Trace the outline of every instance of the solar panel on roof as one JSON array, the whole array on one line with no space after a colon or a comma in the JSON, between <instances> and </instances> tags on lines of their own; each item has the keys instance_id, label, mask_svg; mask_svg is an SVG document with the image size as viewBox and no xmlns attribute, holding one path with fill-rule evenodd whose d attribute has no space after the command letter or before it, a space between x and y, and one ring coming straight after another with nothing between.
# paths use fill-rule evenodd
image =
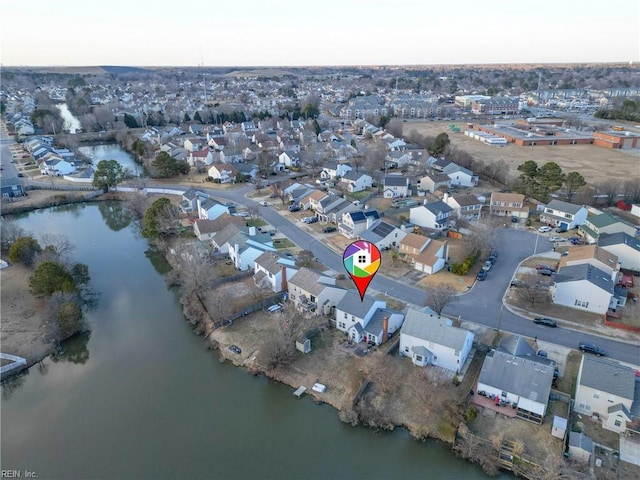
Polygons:
<instances>
[{"instance_id":1,"label":"solar panel on roof","mask_svg":"<svg viewBox=\"0 0 640 480\"><path fill-rule=\"evenodd\" d=\"M381 222L380 224L376 226L373 230L373 232L382 237L385 237L391 233L395 228L395 227L385 222Z\"/></svg>"}]
</instances>

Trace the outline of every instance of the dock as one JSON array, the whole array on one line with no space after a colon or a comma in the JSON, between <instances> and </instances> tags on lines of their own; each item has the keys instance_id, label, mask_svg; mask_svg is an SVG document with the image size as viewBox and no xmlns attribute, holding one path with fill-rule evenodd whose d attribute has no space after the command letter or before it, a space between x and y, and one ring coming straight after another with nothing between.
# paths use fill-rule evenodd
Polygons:
<instances>
[{"instance_id":1,"label":"dock","mask_svg":"<svg viewBox=\"0 0 640 480\"><path fill-rule=\"evenodd\" d=\"M294 395L298 398L299 398L306 392L307 388L304 386L300 386L299 388L295 390Z\"/></svg>"}]
</instances>

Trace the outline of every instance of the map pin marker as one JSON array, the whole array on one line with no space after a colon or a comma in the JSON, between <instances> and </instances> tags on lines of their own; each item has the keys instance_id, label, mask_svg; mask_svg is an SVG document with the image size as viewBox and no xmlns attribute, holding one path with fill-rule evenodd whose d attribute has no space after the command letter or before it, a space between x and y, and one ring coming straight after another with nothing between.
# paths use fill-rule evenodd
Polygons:
<instances>
[{"instance_id":1,"label":"map pin marker","mask_svg":"<svg viewBox=\"0 0 640 480\"><path fill-rule=\"evenodd\" d=\"M362 301L369 285L380 266L381 256L379 249L372 243L364 240L360 240L354 242L347 246L343 254L343 262L346 270L353 281L360 295Z\"/></svg>"}]
</instances>

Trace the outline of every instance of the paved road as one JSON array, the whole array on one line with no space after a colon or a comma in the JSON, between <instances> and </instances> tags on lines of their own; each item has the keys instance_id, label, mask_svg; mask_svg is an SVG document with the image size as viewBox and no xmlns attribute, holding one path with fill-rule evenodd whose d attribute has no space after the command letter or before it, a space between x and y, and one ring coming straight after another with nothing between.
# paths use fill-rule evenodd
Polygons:
<instances>
[{"instance_id":1,"label":"paved road","mask_svg":"<svg viewBox=\"0 0 640 480\"><path fill-rule=\"evenodd\" d=\"M2 167L1 176L5 178L10 178L17 177L18 171L16 165L12 161L12 156L10 151L9 146L15 143L14 139L10 137L5 137L4 134L0 140L0 164Z\"/></svg>"}]
</instances>

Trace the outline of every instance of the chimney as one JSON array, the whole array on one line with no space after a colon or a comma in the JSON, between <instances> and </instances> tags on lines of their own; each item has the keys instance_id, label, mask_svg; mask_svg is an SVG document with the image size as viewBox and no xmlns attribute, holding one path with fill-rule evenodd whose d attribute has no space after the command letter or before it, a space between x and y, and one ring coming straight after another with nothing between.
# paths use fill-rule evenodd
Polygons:
<instances>
[{"instance_id":1,"label":"chimney","mask_svg":"<svg viewBox=\"0 0 640 480\"><path fill-rule=\"evenodd\" d=\"M383 337L381 343L385 343L387 341L388 335L388 316L385 316L383 319Z\"/></svg>"},{"instance_id":2,"label":"chimney","mask_svg":"<svg viewBox=\"0 0 640 480\"><path fill-rule=\"evenodd\" d=\"M281 265L281 291L283 292L287 292L288 288L287 279L287 270L285 265Z\"/></svg>"},{"instance_id":3,"label":"chimney","mask_svg":"<svg viewBox=\"0 0 640 480\"><path fill-rule=\"evenodd\" d=\"M249 226L249 235L251 236L255 236L256 234L256 228L255 226L251 226L250 228Z\"/></svg>"}]
</instances>

